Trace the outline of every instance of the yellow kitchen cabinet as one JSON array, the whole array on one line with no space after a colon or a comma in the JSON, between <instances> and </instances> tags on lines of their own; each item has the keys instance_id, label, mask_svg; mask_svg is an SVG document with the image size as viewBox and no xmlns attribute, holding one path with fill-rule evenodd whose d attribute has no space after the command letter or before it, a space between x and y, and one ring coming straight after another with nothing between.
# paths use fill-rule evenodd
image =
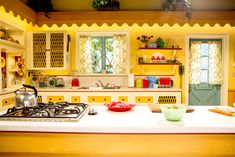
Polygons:
<instances>
[{"instance_id":1,"label":"yellow kitchen cabinet","mask_svg":"<svg viewBox=\"0 0 235 157\"><path fill-rule=\"evenodd\" d=\"M106 103L111 102L111 96L88 96L88 103Z\"/></svg>"},{"instance_id":2,"label":"yellow kitchen cabinet","mask_svg":"<svg viewBox=\"0 0 235 157\"><path fill-rule=\"evenodd\" d=\"M81 101L81 96L71 96L71 102L74 103L80 103Z\"/></svg>"},{"instance_id":3,"label":"yellow kitchen cabinet","mask_svg":"<svg viewBox=\"0 0 235 157\"><path fill-rule=\"evenodd\" d=\"M15 105L15 93L14 92L12 93L0 95L1 99L0 98L1 103L0 108L2 110L12 107Z\"/></svg>"},{"instance_id":4,"label":"yellow kitchen cabinet","mask_svg":"<svg viewBox=\"0 0 235 157\"><path fill-rule=\"evenodd\" d=\"M135 103L153 103L154 99L154 97L152 96L135 96Z\"/></svg>"},{"instance_id":5,"label":"yellow kitchen cabinet","mask_svg":"<svg viewBox=\"0 0 235 157\"><path fill-rule=\"evenodd\" d=\"M158 94L157 92L156 99L156 103L161 104L181 104L181 92L159 92Z\"/></svg>"},{"instance_id":6,"label":"yellow kitchen cabinet","mask_svg":"<svg viewBox=\"0 0 235 157\"><path fill-rule=\"evenodd\" d=\"M61 102L65 101L64 96L47 96L47 102Z\"/></svg>"},{"instance_id":7,"label":"yellow kitchen cabinet","mask_svg":"<svg viewBox=\"0 0 235 157\"><path fill-rule=\"evenodd\" d=\"M118 96L118 101L121 102L128 102L128 96Z\"/></svg>"},{"instance_id":8,"label":"yellow kitchen cabinet","mask_svg":"<svg viewBox=\"0 0 235 157\"><path fill-rule=\"evenodd\" d=\"M32 70L59 69L66 69L67 67L66 57L68 52L67 47L67 35L66 31L46 31L44 32L28 32L27 34L27 38L29 42L27 43L28 53L28 61L27 63L28 69Z\"/></svg>"}]
</instances>

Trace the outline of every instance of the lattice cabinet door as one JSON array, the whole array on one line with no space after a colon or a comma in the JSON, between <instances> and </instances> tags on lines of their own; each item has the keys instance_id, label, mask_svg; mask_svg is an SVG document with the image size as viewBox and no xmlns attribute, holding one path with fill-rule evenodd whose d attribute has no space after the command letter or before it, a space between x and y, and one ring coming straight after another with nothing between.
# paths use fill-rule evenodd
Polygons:
<instances>
[{"instance_id":1,"label":"lattice cabinet door","mask_svg":"<svg viewBox=\"0 0 235 157\"><path fill-rule=\"evenodd\" d=\"M164 92L159 92L157 95L157 102L155 103L162 104L181 104L181 92L166 92L168 93Z\"/></svg>"},{"instance_id":2,"label":"lattice cabinet door","mask_svg":"<svg viewBox=\"0 0 235 157\"><path fill-rule=\"evenodd\" d=\"M29 34L31 35L28 35L29 42L32 41L32 42L29 46L30 48L28 58L28 62L30 66L27 67L30 69L35 69L33 70L42 69L65 69L66 67L67 41L67 33L63 31L58 31L60 32L34 32Z\"/></svg>"}]
</instances>

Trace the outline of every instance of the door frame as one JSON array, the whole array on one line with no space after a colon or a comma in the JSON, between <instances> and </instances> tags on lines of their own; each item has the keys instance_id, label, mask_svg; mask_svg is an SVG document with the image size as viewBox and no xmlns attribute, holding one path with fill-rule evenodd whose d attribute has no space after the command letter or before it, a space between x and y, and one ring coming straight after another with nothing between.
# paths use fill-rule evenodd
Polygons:
<instances>
[{"instance_id":1,"label":"door frame","mask_svg":"<svg viewBox=\"0 0 235 157\"><path fill-rule=\"evenodd\" d=\"M229 59L229 34L194 34L188 33L190 34L186 34L186 42L185 49L186 47L185 56L185 82L184 86L185 96L185 104L188 104L189 102L189 62L189 45L190 39L199 39L197 38L204 39L222 39L222 47L223 71L223 79L224 81L222 85L221 86L221 97L220 101L221 105L227 105L228 103L228 77Z\"/></svg>"}]
</instances>

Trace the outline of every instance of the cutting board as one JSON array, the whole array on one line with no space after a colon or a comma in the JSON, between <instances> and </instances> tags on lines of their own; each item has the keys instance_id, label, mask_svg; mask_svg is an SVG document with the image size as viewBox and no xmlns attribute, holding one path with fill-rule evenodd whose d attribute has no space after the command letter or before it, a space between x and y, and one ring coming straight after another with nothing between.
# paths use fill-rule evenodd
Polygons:
<instances>
[{"instance_id":1,"label":"cutting board","mask_svg":"<svg viewBox=\"0 0 235 157\"><path fill-rule=\"evenodd\" d=\"M161 109L159 104L149 104L149 107L152 112L157 113L161 113ZM186 112L189 113L194 111L195 110L190 107L186 106L187 108Z\"/></svg>"}]
</instances>

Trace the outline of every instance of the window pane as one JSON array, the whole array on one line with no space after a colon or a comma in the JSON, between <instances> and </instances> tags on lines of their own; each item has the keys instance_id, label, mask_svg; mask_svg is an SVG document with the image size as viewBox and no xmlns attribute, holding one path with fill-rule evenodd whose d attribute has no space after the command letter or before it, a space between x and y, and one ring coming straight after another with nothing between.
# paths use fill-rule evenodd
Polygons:
<instances>
[{"instance_id":1,"label":"window pane","mask_svg":"<svg viewBox=\"0 0 235 157\"><path fill-rule=\"evenodd\" d=\"M113 71L112 67L113 59L113 39L111 38L107 38L105 42L107 43L105 43L106 47L106 51L105 49L106 54L105 59L106 57L105 61L106 63L105 67L106 65L106 71L107 69L110 73L111 72Z\"/></svg>"},{"instance_id":2,"label":"window pane","mask_svg":"<svg viewBox=\"0 0 235 157\"><path fill-rule=\"evenodd\" d=\"M208 69L208 57L202 57L201 60L201 69Z\"/></svg>"},{"instance_id":3,"label":"window pane","mask_svg":"<svg viewBox=\"0 0 235 157\"><path fill-rule=\"evenodd\" d=\"M201 55L206 56L208 56L208 44L201 44Z\"/></svg>"},{"instance_id":4,"label":"window pane","mask_svg":"<svg viewBox=\"0 0 235 157\"><path fill-rule=\"evenodd\" d=\"M201 70L201 73L200 82L204 82L207 83L208 81L208 70Z\"/></svg>"},{"instance_id":5,"label":"window pane","mask_svg":"<svg viewBox=\"0 0 235 157\"><path fill-rule=\"evenodd\" d=\"M98 37L93 37L92 40L91 44L92 46L92 65L93 71L94 73L98 73L101 72L102 68L102 54L101 56L102 52L102 38Z\"/></svg>"}]
</instances>

